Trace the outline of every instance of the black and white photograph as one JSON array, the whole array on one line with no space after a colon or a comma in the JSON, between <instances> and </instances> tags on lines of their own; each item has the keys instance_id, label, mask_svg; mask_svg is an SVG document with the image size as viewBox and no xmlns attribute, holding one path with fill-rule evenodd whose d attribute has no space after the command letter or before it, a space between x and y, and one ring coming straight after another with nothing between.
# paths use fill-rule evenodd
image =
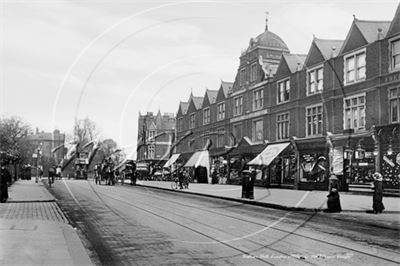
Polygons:
<instances>
[{"instance_id":1,"label":"black and white photograph","mask_svg":"<svg viewBox=\"0 0 400 266\"><path fill-rule=\"evenodd\" d=\"M73 265L174 265L361 265L400 265L400 0L35 0L0 0L0 265L42 266Z\"/></svg>"}]
</instances>

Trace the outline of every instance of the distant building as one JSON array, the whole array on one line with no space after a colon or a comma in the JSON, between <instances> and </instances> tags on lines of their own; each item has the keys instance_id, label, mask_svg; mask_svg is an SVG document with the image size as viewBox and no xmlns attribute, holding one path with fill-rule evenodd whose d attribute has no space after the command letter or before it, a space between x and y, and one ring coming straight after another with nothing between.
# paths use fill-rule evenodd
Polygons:
<instances>
[{"instance_id":1,"label":"distant building","mask_svg":"<svg viewBox=\"0 0 400 266\"><path fill-rule=\"evenodd\" d=\"M65 133L62 133L57 129L52 132L46 132L42 131L40 133L37 128L35 133L27 136L27 139L29 143L33 148L32 154L36 153L39 148L41 151L41 155L40 155L43 160L45 159L50 160L50 158L54 158L54 163L59 163L63 158L65 154L65 149L63 148L58 149L54 154L51 150L65 143ZM36 163L35 159L33 158L32 164L35 165Z\"/></svg>"},{"instance_id":2,"label":"distant building","mask_svg":"<svg viewBox=\"0 0 400 266\"><path fill-rule=\"evenodd\" d=\"M155 116L152 112L148 112L142 116L139 112L138 126L137 149L137 160L151 162L153 163L164 162L169 159L169 154L172 143L173 144L175 136L175 115L171 113L166 113L162 114L159 110Z\"/></svg>"}]
</instances>

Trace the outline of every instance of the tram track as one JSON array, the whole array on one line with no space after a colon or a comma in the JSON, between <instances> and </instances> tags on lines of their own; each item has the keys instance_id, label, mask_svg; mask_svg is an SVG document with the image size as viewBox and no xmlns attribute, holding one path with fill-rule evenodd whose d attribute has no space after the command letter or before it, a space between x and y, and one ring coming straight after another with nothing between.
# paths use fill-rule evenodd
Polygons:
<instances>
[{"instance_id":1,"label":"tram track","mask_svg":"<svg viewBox=\"0 0 400 266\"><path fill-rule=\"evenodd\" d=\"M261 246L256 250L250 252L254 252L266 248L276 252L278 252L270 247L268 247L281 241L288 236L292 235L325 244L357 253L370 257L392 263L398 264L400 262L390 259L353 248L340 245L327 241L304 235L296 232L301 227L310 220L308 218L298 227L291 231L275 227L275 226L269 228L269 229L279 231L288 235L271 243L266 246L262 243L255 242L252 240L246 239L246 241L253 241L253 244ZM127 219L120 215L117 210L116 210L103 201L102 195L111 199L128 205L175 224L186 228L194 232L241 252L245 254L249 253L236 248L229 244L214 238L199 231L188 227L170 218L158 214L154 212L118 198L121 195L117 193L111 196L95 189L89 181L90 188L75 184L73 184L83 188L92 190L103 203L112 211L127 223L131 223ZM170 203L177 204L183 207L192 209L195 208L199 210L217 215L223 216L230 219L234 219L241 222L248 223L262 227L265 227L265 224L247 220L241 218L215 211L199 206L195 206L159 197L152 192L154 197L155 196L164 201L168 201ZM202 223L195 219L189 218L184 215L175 212L169 211L170 214L177 216L183 219L188 219L193 222L195 222L204 226L209 226L209 225ZM165 211L165 209L149 204L149 202L142 202L139 204ZM143 196L148 196L148 193L138 193ZM125 192L131 192L131 189L125 188ZM303 263L312 264L303 260L301 260ZM281 254L290 255L286 253L278 251ZM220 230L222 229L214 227L215 230ZM262 260L264 262L270 264L268 261ZM223 232L227 234L232 232Z\"/></svg>"}]
</instances>

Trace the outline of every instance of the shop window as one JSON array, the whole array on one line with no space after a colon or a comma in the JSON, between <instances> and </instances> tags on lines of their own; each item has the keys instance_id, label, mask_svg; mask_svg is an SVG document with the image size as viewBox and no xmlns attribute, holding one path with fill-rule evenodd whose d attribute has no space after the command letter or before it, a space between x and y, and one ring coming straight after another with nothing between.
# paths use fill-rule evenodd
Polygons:
<instances>
[{"instance_id":1,"label":"shop window","mask_svg":"<svg viewBox=\"0 0 400 266\"><path fill-rule=\"evenodd\" d=\"M328 162L326 157L321 153L311 153L309 154L304 154L300 156L301 160L301 177L300 182L324 182L327 180L328 172Z\"/></svg>"},{"instance_id":2,"label":"shop window","mask_svg":"<svg viewBox=\"0 0 400 266\"><path fill-rule=\"evenodd\" d=\"M344 129L354 129L355 131L360 130L364 130L365 128L365 94L362 94L354 96L348 97L344 99Z\"/></svg>"},{"instance_id":3,"label":"shop window","mask_svg":"<svg viewBox=\"0 0 400 266\"><path fill-rule=\"evenodd\" d=\"M389 90L389 101L390 119L390 123L396 123L400 122L400 88L394 88Z\"/></svg>"}]
</instances>

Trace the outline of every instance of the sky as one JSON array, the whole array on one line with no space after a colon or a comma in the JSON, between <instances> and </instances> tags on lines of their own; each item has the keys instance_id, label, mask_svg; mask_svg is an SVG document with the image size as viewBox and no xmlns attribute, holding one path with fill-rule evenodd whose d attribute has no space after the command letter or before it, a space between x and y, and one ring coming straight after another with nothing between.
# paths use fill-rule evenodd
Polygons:
<instances>
[{"instance_id":1,"label":"sky","mask_svg":"<svg viewBox=\"0 0 400 266\"><path fill-rule=\"evenodd\" d=\"M314 36L325 39L345 39L355 15L358 19L371 20L392 20L399 1L390 0L290 1L194 1L76 0L72 1L56 0L0 0L0 35L1 47L0 70L0 117L19 116L36 128L46 131L57 129L70 134L75 120L88 117L96 123L103 139L112 138L133 158L137 137L138 113L160 112L177 113L179 101L187 101L191 92L196 96L204 96L205 89L218 90L221 80L234 81L241 53L248 45L250 39L264 32L266 15L268 11L268 28L283 39L292 53L307 54Z\"/></svg>"}]
</instances>

